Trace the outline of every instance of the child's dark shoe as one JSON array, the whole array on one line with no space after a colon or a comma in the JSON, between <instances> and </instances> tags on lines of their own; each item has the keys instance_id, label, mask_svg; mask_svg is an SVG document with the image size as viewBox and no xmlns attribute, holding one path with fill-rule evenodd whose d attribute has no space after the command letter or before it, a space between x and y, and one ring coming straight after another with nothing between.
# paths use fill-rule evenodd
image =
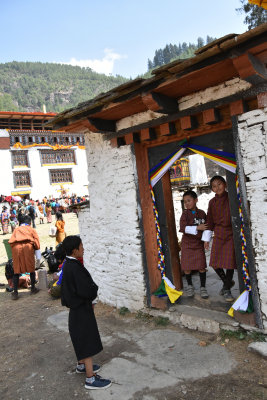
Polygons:
<instances>
[{"instance_id":1,"label":"child's dark shoe","mask_svg":"<svg viewBox=\"0 0 267 400\"><path fill-rule=\"evenodd\" d=\"M13 300L17 300L18 298L18 292L14 292L14 290L11 294L12 301Z\"/></svg>"},{"instance_id":2,"label":"child's dark shoe","mask_svg":"<svg viewBox=\"0 0 267 400\"><path fill-rule=\"evenodd\" d=\"M206 288L205 287L201 287L200 290L200 294L201 298L205 299L209 298L209 296Z\"/></svg>"},{"instance_id":3,"label":"child's dark shoe","mask_svg":"<svg viewBox=\"0 0 267 400\"><path fill-rule=\"evenodd\" d=\"M224 296L224 294L227 289L226 290L224 286L223 286L219 293L220 295ZM235 285L235 281L233 280L232 279L230 289Z\"/></svg>"},{"instance_id":4,"label":"child's dark shoe","mask_svg":"<svg viewBox=\"0 0 267 400\"><path fill-rule=\"evenodd\" d=\"M101 389L105 389L111 386L111 384L112 384L110 380L102 378L98 375L94 375L94 376L90 378L86 378L85 384L85 388L91 390L89 389L96 390Z\"/></svg>"},{"instance_id":5,"label":"child's dark shoe","mask_svg":"<svg viewBox=\"0 0 267 400\"><path fill-rule=\"evenodd\" d=\"M194 297L194 287L192 285L188 285L187 289L186 290L186 296L189 297Z\"/></svg>"},{"instance_id":6,"label":"child's dark shoe","mask_svg":"<svg viewBox=\"0 0 267 400\"><path fill-rule=\"evenodd\" d=\"M234 300L233 296L232 295L230 290L225 290L224 293L224 299L228 302L233 302Z\"/></svg>"}]
</instances>

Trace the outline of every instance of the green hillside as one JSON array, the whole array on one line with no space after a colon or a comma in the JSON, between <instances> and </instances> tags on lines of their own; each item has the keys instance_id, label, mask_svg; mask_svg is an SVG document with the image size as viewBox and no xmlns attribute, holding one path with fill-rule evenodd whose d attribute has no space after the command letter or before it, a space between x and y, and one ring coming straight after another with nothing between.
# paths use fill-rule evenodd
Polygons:
<instances>
[{"instance_id":1,"label":"green hillside","mask_svg":"<svg viewBox=\"0 0 267 400\"><path fill-rule=\"evenodd\" d=\"M0 64L0 111L42 111L44 104L47 112L59 112L77 105L78 103L89 100L100 93L105 92L127 81L127 79L121 76L108 76L94 72L89 68L83 68L76 66L36 62L13 62Z\"/></svg>"}]
</instances>

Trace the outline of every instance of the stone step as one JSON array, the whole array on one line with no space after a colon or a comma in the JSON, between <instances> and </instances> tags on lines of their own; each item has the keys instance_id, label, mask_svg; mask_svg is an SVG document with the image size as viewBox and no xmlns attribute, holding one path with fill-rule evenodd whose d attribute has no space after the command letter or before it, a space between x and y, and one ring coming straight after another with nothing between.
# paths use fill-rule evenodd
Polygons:
<instances>
[{"instance_id":1,"label":"stone step","mask_svg":"<svg viewBox=\"0 0 267 400\"><path fill-rule=\"evenodd\" d=\"M186 328L203 332L210 333L219 333L221 329L236 331L240 328L240 324L230 317L227 313L193 306L181 305L175 304L170 307L168 311L164 311L160 310L150 309L147 311L149 315L156 317L160 316L169 318L170 322L176 325Z\"/></svg>"}]
</instances>

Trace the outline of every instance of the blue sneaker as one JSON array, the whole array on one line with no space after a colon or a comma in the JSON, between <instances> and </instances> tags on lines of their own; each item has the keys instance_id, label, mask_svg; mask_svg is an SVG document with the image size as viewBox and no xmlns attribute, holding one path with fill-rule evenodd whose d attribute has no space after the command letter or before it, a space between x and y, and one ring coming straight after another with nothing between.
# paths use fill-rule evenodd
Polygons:
<instances>
[{"instance_id":1,"label":"blue sneaker","mask_svg":"<svg viewBox=\"0 0 267 400\"><path fill-rule=\"evenodd\" d=\"M77 363L76 369L76 373L85 373L86 371L85 364L81 363L82 364ZM94 374L100 371L101 367L98 365L97 364L93 364L93 372Z\"/></svg>"},{"instance_id":2,"label":"blue sneaker","mask_svg":"<svg viewBox=\"0 0 267 400\"><path fill-rule=\"evenodd\" d=\"M112 383L111 380L101 378L100 376L96 374L91 378L86 378L85 384L85 388L91 390L105 389L111 386Z\"/></svg>"}]
</instances>

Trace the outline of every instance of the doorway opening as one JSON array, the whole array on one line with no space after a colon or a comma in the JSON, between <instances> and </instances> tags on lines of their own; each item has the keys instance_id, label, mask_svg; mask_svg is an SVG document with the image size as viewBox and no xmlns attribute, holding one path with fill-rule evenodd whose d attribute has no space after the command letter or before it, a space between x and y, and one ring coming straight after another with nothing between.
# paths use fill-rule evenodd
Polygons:
<instances>
[{"instance_id":1,"label":"doorway opening","mask_svg":"<svg viewBox=\"0 0 267 400\"><path fill-rule=\"evenodd\" d=\"M232 289L233 295L236 299L244 288L242 276L242 258L240 234L240 225L238 208L238 204L234 174L218 166L201 156L195 155L187 150L180 161L181 162L174 165L169 176L169 185L164 184L165 179L157 183L154 188L154 192L158 210L161 235L166 267L166 276L171 280L173 279L174 267L174 261L175 255L179 261L180 254L173 255L172 244L174 240L180 241L182 236L179 230L179 225L180 219L183 209L183 201L182 196L185 191L189 189L193 190L199 195L198 208L204 210L207 214L208 202L214 195L209 186L209 181L212 176L219 175L223 176L226 180L228 189L236 257L237 265L237 270L234 276L235 285ZM209 265L210 250L206 253L207 263L207 281L206 285L209 295L209 299L202 299L199 293L200 281L198 272L192 275L192 279L195 290L195 296L192 298L186 297L186 290L183 296L178 301L179 304L191 305L221 311L226 311L230 308L229 304L220 293L222 286L221 280ZM209 147L209 148L234 153L234 145L231 131L223 131L197 137L190 140L190 144ZM150 167L152 168L178 148L178 142L174 142L147 149ZM169 226L171 222L168 216L172 208L174 217L175 231L171 230ZM185 290L187 286L186 280L181 271L180 262L178 262L179 273L182 279L182 284ZM171 196L165 193L171 191ZM177 237L171 237L170 231L171 233Z\"/></svg>"}]
</instances>

